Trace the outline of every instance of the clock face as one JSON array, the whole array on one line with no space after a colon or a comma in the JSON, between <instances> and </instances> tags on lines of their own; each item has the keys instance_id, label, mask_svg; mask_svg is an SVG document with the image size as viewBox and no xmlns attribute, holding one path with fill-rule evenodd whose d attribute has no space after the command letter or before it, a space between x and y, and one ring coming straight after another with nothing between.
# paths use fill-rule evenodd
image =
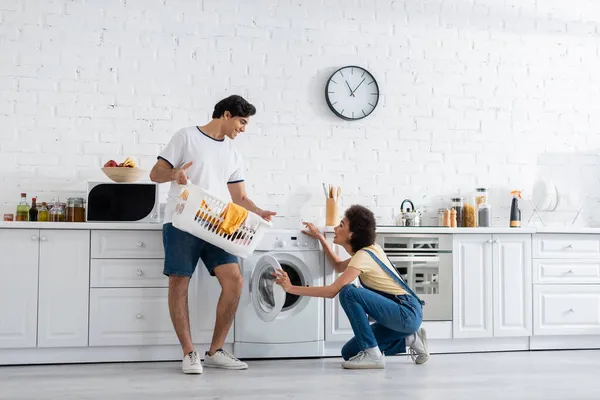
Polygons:
<instances>
[{"instance_id":1,"label":"clock face","mask_svg":"<svg viewBox=\"0 0 600 400\"><path fill-rule=\"evenodd\" d=\"M330 77L325 90L326 99L329 107L338 117L348 120L358 120L367 116L374 110L378 103L379 97L379 90L377 82L371 74L363 68L356 66L348 66L339 69Z\"/></svg>"}]
</instances>

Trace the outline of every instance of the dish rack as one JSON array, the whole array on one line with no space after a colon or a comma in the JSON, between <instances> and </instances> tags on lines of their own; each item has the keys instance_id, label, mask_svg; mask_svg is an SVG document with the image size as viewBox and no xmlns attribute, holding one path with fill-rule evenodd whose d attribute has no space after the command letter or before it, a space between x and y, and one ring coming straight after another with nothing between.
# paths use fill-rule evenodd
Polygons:
<instances>
[{"instance_id":1,"label":"dish rack","mask_svg":"<svg viewBox=\"0 0 600 400\"><path fill-rule=\"evenodd\" d=\"M528 223L533 224L540 223L544 226L573 226L576 222L580 215L584 205L586 203L588 196L583 196L581 199L573 203L564 199L559 197L556 207L550 210L539 206L542 204L535 204L532 198L525 198L526 203L532 208L532 214Z\"/></svg>"},{"instance_id":2,"label":"dish rack","mask_svg":"<svg viewBox=\"0 0 600 400\"><path fill-rule=\"evenodd\" d=\"M222 200L205 190L195 185L189 183L182 186L172 221L173 226L216 246L238 257L246 258L252 254L268 228L273 225L259 216L249 211L245 221L230 235L221 230L224 219L224 212L227 208L228 202Z\"/></svg>"}]
</instances>

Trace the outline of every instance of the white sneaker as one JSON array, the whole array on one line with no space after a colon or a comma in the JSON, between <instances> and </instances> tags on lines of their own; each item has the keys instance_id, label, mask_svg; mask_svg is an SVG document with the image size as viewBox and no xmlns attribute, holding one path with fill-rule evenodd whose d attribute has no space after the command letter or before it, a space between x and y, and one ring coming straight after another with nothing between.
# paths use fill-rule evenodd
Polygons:
<instances>
[{"instance_id":1,"label":"white sneaker","mask_svg":"<svg viewBox=\"0 0 600 400\"><path fill-rule=\"evenodd\" d=\"M385 358L383 355L380 357L376 357L372 356L364 351L360 351L357 355L342 363L343 368L348 369L385 369Z\"/></svg>"},{"instance_id":2,"label":"white sneaker","mask_svg":"<svg viewBox=\"0 0 600 400\"><path fill-rule=\"evenodd\" d=\"M426 332L424 328L420 327L418 331L414 334L414 338L413 343L409 346L410 355L413 361L417 364L423 364L428 360L429 356Z\"/></svg>"},{"instance_id":3,"label":"white sneaker","mask_svg":"<svg viewBox=\"0 0 600 400\"><path fill-rule=\"evenodd\" d=\"M206 351L204 362L204 367L216 368L220 368L232 370L240 370L247 369L248 365L238 359L233 355L225 350L219 349L211 357Z\"/></svg>"},{"instance_id":4,"label":"white sneaker","mask_svg":"<svg viewBox=\"0 0 600 400\"><path fill-rule=\"evenodd\" d=\"M202 374L203 370L200 360L199 354L195 351L192 351L185 356L182 362L182 369L183 373L188 374Z\"/></svg>"}]
</instances>

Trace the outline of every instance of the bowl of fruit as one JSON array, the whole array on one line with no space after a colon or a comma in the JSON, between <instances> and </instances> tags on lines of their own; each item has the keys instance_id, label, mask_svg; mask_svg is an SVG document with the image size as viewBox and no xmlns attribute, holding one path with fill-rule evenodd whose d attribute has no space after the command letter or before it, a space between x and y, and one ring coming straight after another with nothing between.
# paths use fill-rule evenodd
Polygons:
<instances>
[{"instance_id":1,"label":"bowl of fruit","mask_svg":"<svg viewBox=\"0 0 600 400\"><path fill-rule=\"evenodd\" d=\"M140 179L146 172L146 171L137 167L135 161L128 156L122 163L118 163L114 160L110 160L104 164L102 170L108 178L115 182L124 183L131 183Z\"/></svg>"}]
</instances>

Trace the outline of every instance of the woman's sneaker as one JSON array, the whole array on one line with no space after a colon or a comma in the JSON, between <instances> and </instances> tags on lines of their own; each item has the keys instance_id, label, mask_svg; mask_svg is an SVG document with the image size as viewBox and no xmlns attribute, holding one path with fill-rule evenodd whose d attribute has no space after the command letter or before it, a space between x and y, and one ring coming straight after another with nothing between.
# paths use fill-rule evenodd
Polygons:
<instances>
[{"instance_id":1,"label":"woman's sneaker","mask_svg":"<svg viewBox=\"0 0 600 400\"><path fill-rule=\"evenodd\" d=\"M243 370L248 368L248 365L238 359L234 355L224 350L218 349L211 357L207 351L205 354L204 367L215 368L220 368L234 370Z\"/></svg>"},{"instance_id":2,"label":"woman's sneaker","mask_svg":"<svg viewBox=\"0 0 600 400\"><path fill-rule=\"evenodd\" d=\"M192 351L185 356L182 362L182 369L183 373L188 374L202 374L203 370L200 360L199 354L195 351Z\"/></svg>"},{"instance_id":3,"label":"woman's sneaker","mask_svg":"<svg viewBox=\"0 0 600 400\"><path fill-rule=\"evenodd\" d=\"M424 328L420 327L418 331L414 335L414 339L412 343L409 347L410 355L413 360L416 364L423 364L428 360L429 356L426 332Z\"/></svg>"},{"instance_id":4,"label":"woman's sneaker","mask_svg":"<svg viewBox=\"0 0 600 400\"><path fill-rule=\"evenodd\" d=\"M342 363L343 368L348 369L385 369L385 358L383 355L380 357L376 357L369 354L365 351L360 351L357 355Z\"/></svg>"}]
</instances>

